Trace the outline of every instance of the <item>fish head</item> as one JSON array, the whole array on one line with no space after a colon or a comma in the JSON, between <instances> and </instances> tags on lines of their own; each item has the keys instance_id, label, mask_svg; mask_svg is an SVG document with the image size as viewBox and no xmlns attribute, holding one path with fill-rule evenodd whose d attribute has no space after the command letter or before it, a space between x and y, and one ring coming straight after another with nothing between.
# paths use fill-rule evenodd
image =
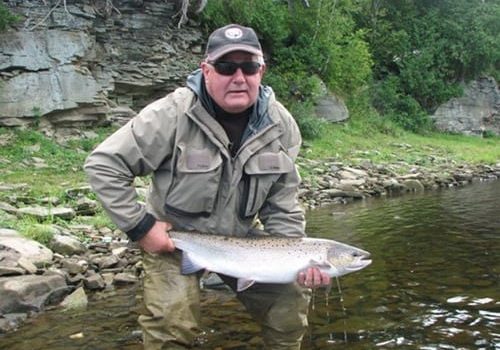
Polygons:
<instances>
[{"instance_id":1,"label":"fish head","mask_svg":"<svg viewBox=\"0 0 500 350\"><path fill-rule=\"evenodd\" d=\"M329 267L326 272L332 277L336 277L360 270L371 264L370 253L366 251L346 244L336 242L332 246L328 248L327 255L327 263Z\"/></svg>"}]
</instances>

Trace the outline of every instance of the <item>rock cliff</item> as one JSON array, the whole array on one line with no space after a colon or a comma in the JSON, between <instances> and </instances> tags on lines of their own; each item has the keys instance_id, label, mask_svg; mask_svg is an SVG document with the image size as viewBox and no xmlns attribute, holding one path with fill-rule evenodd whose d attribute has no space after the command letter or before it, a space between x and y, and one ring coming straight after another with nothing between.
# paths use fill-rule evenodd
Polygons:
<instances>
[{"instance_id":1,"label":"rock cliff","mask_svg":"<svg viewBox=\"0 0 500 350\"><path fill-rule=\"evenodd\" d=\"M188 23L178 29L179 13L176 0L9 0L6 4L12 12L17 14L22 19L12 28L0 33L0 126L36 125L48 130L58 131L107 124L113 122L122 123L133 116L148 103L164 95L183 83L187 75L197 67L202 55L205 40L200 29ZM438 108L432 119L440 130L473 135L500 134L500 96L497 82L491 78L482 78L466 86L464 96L452 99ZM344 104L333 95L327 93L319 101L316 110L317 116L338 122L348 118L348 111Z\"/></svg>"},{"instance_id":2,"label":"rock cliff","mask_svg":"<svg viewBox=\"0 0 500 350\"><path fill-rule=\"evenodd\" d=\"M187 25L177 29L176 7L175 1L155 0L113 0L113 2L89 0L78 1L66 0L65 7L62 1L12 0L6 3L12 12L20 16L21 20L12 28L0 34L0 126L40 125L50 129L104 124L115 120L128 119L149 102L171 91L183 82L188 74L197 67L203 49L203 38L199 28Z\"/></svg>"},{"instance_id":3,"label":"rock cliff","mask_svg":"<svg viewBox=\"0 0 500 350\"><path fill-rule=\"evenodd\" d=\"M464 93L462 97L454 98L439 107L433 116L436 127L441 130L445 131L470 135L482 136L487 133L492 133L500 136L500 93L497 82L493 78L485 77L480 79L473 81L464 87Z\"/></svg>"}]
</instances>

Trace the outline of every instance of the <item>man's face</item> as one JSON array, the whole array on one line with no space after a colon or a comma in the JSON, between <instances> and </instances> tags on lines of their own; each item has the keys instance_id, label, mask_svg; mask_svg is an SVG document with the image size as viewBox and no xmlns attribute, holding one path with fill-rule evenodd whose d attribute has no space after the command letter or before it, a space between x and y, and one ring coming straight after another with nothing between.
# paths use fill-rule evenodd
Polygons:
<instances>
[{"instance_id":1,"label":"man's face","mask_svg":"<svg viewBox=\"0 0 500 350\"><path fill-rule=\"evenodd\" d=\"M255 103L257 99L260 85L265 69L264 64L259 68L255 74L245 74L240 67L232 75L226 75L218 73L213 65L207 62L202 62L201 67L205 80L206 87L209 94L218 105L224 110L229 113L239 113L244 111ZM236 51L227 54L218 59L217 62L232 62L236 63L251 62L257 62L258 58L254 55L241 51Z\"/></svg>"}]
</instances>

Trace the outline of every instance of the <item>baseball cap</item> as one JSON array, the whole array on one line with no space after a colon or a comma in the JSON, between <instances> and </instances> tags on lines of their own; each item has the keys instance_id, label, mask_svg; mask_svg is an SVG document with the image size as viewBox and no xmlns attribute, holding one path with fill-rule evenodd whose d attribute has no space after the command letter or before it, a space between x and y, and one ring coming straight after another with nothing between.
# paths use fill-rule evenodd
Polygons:
<instances>
[{"instance_id":1,"label":"baseball cap","mask_svg":"<svg viewBox=\"0 0 500 350\"><path fill-rule=\"evenodd\" d=\"M206 57L208 61L215 61L222 56L230 52L237 51L243 51L258 55L263 56L262 49L257 36L253 28L241 26L237 24L229 24L214 31L209 37L206 49Z\"/></svg>"}]
</instances>

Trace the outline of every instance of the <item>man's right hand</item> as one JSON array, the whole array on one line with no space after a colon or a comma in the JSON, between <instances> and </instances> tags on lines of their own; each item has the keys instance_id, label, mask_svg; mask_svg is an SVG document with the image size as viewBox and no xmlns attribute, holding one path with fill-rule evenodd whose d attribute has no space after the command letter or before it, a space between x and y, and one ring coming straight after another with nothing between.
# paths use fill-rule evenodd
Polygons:
<instances>
[{"instance_id":1,"label":"man's right hand","mask_svg":"<svg viewBox=\"0 0 500 350\"><path fill-rule=\"evenodd\" d=\"M175 246L168 234L168 231L172 229L172 225L168 222L156 221L156 222L146 235L139 240L138 239L138 243L143 250L149 253L155 253L172 252L175 250Z\"/></svg>"}]
</instances>

